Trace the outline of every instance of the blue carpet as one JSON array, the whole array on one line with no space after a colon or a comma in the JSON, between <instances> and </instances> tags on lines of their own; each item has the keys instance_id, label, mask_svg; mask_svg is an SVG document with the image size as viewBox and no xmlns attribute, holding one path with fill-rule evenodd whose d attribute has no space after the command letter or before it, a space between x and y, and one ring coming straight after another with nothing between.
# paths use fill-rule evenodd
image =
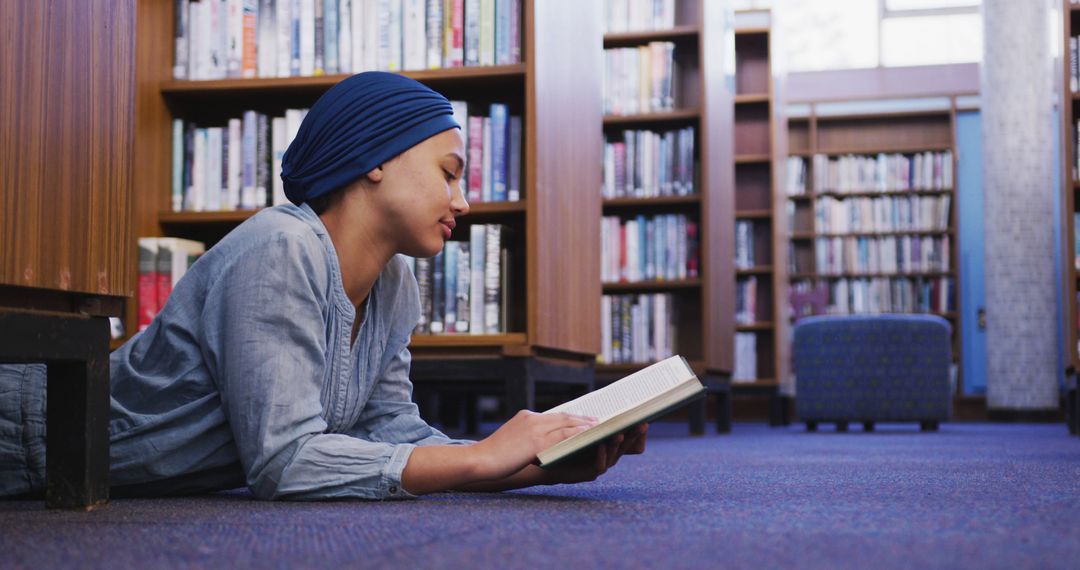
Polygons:
<instances>
[{"instance_id":1,"label":"blue carpet","mask_svg":"<svg viewBox=\"0 0 1080 570\"><path fill-rule=\"evenodd\" d=\"M588 485L550 487L504 494L442 494L408 502L261 503L240 492L185 499L119 500L90 513L44 511L40 502L0 501L0 566L34 568L69 567L412 567L435 568L553 567L774 568L1080 568L1080 439L1068 436L1061 425L944 424L939 433L921 433L913 426L880 426L876 433L805 433L798 427L776 429L740 424L730 436L685 437L686 425L656 425L645 456L627 458L602 480Z\"/></svg>"}]
</instances>

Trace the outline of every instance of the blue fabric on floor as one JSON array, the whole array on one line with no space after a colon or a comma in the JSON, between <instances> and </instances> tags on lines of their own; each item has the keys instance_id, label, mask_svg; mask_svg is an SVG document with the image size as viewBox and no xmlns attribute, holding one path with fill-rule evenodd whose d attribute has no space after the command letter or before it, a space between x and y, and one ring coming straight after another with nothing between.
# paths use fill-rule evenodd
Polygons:
<instances>
[{"instance_id":1,"label":"blue fabric on floor","mask_svg":"<svg viewBox=\"0 0 1080 570\"><path fill-rule=\"evenodd\" d=\"M0 501L0 566L9 567L299 567L340 568L346 566L452 568L556 567L771 568L1076 568L1080 562L1080 439L1068 436L1063 425L944 424L939 433L920 433L914 425L879 425L876 433L804 433L800 427L773 429L756 425L737 425L730 436L686 437L686 424L656 425L646 456L626 458L612 473L594 484L542 488L505 494L441 494L410 502L262 503L241 492L183 499L119 500L90 513L44 511L40 501Z\"/></svg>"}]
</instances>

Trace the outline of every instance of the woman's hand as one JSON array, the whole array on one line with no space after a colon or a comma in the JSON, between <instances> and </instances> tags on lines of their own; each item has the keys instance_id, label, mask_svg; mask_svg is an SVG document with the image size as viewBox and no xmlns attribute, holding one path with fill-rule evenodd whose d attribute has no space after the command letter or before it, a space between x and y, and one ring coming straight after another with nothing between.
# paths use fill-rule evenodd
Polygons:
<instances>
[{"instance_id":1,"label":"woman's hand","mask_svg":"<svg viewBox=\"0 0 1080 570\"><path fill-rule=\"evenodd\" d=\"M478 458L477 475L484 480L500 479L516 473L534 462L538 453L559 442L587 429L596 423L596 419L564 413L543 414L522 410L491 435L473 446Z\"/></svg>"},{"instance_id":2,"label":"woman's hand","mask_svg":"<svg viewBox=\"0 0 1080 570\"><path fill-rule=\"evenodd\" d=\"M642 454L645 448L648 424L642 424L636 427L611 437L597 445L594 453L581 453L565 462L544 470L546 483L550 484L586 482L595 480L616 464L623 454Z\"/></svg>"}]
</instances>

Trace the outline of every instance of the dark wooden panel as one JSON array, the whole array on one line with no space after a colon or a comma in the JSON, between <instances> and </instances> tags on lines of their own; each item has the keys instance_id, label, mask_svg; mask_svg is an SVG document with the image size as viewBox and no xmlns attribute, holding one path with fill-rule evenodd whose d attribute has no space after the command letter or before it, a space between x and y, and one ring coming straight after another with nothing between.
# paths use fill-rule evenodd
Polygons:
<instances>
[{"instance_id":1,"label":"dark wooden panel","mask_svg":"<svg viewBox=\"0 0 1080 570\"><path fill-rule=\"evenodd\" d=\"M703 279L701 354L708 370L729 373L733 367L735 279L734 266L734 175L733 96L728 80L736 71L726 68L734 46L730 15L719 2L701 1L698 8L702 35L699 54L703 69L709 70L700 80L702 107L700 142L701 186L703 195L701 247ZM679 338L681 350L691 339Z\"/></svg>"},{"instance_id":2,"label":"dark wooden panel","mask_svg":"<svg viewBox=\"0 0 1080 570\"><path fill-rule=\"evenodd\" d=\"M735 171L735 202L737 211L754 210L766 210L772 207L772 175L770 163L738 165Z\"/></svg>"},{"instance_id":3,"label":"dark wooden panel","mask_svg":"<svg viewBox=\"0 0 1080 570\"><path fill-rule=\"evenodd\" d=\"M895 148L903 148L912 150L949 149L952 144L951 122L948 113L938 115L910 115L891 117L876 116L864 118L858 117L830 118L818 117L816 151L820 153L857 153L861 148L868 152L880 152Z\"/></svg>"},{"instance_id":4,"label":"dark wooden panel","mask_svg":"<svg viewBox=\"0 0 1080 570\"><path fill-rule=\"evenodd\" d=\"M792 73L788 75L787 84L791 102L815 102L831 100L846 100L915 97L937 95L950 95L958 93L977 93L979 89L979 64L975 63L901 67L880 67L876 68Z\"/></svg>"},{"instance_id":5,"label":"dark wooden panel","mask_svg":"<svg viewBox=\"0 0 1080 570\"><path fill-rule=\"evenodd\" d=\"M602 163L601 101L603 61L602 50L602 3L567 0L525 0L525 54L528 65L526 84L526 129L531 133L526 142L528 221L528 334L530 343L544 347L591 354L599 352L600 329L599 324L601 286L599 258L602 172L598 165Z\"/></svg>"},{"instance_id":6,"label":"dark wooden panel","mask_svg":"<svg viewBox=\"0 0 1080 570\"><path fill-rule=\"evenodd\" d=\"M736 68L736 94L761 94L768 93L770 81L769 38L770 33L737 33L735 40Z\"/></svg>"},{"instance_id":7,"label":"dark wooden panel","mask_svg":"<svg viewBox=\"0 0 1080 570\"><path fill-rule=\"evenodd\" d=\"M56 0L49 2L0 2L0 48L4 71L0 76L0 146L5 152L0 170L0 284L119 296L131 295L134 258L125 245L129 242L133 120L135 0Z\"/></svg>"}]
</instances>

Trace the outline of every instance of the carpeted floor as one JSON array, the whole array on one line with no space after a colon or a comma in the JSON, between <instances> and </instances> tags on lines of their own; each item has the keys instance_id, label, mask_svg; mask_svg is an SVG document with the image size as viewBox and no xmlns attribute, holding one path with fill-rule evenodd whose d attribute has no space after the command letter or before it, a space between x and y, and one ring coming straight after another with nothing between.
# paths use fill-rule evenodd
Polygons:
<instances>
[{"instance_id":1,"label":"carpeted floor","mask_svg":"<svg viewBox=\"0 0 1080 570\"><path fill-rule=\"evenodd\" d=\"M0 567L303 567L502 568L506 567L813 568L1080 568L1080 439L1068 436L1062 425L945 424L939 433L921 433L913 426L880 426L876 433L805 433L798 427L772 429L757 425L738 425L730 436L687 437L685 424L657 425L645 456L627 458L601 481L586 485L543 488L499 495L443 494L406 502L261 503L240 492L197 498L158 500L119 500L90 513L44 511L40 502L0 501Z\"/></svg>"}]
</instances>

